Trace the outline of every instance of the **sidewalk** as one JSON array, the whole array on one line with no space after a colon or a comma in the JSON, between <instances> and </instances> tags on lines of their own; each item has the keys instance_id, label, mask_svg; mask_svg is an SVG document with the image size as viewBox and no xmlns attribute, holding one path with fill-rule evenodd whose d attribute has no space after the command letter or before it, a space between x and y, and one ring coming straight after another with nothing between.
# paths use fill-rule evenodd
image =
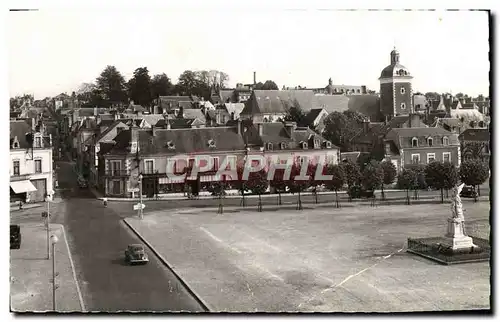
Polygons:
<instances>
[{"instance_id":1,"label":"sidewalk","mask_svg":"<svg viewBox=\"0 0 500 322\"><path fill-rule=\"evenodd\" d=\"M29 311L40 312L52 311L52 258L47 260L47 249L46 230L43 224L21 224L22 241L21 248L10 250L10 307L13 312L25 312ZM58 275L55 280L58 286L56 290L56 312L79 312L84 311L83 300L77 283L73 265L63 225L52 224L50 228L50 235L55 234L59 239L56 249L56 271Z\"/></svg>"}]
</instances>

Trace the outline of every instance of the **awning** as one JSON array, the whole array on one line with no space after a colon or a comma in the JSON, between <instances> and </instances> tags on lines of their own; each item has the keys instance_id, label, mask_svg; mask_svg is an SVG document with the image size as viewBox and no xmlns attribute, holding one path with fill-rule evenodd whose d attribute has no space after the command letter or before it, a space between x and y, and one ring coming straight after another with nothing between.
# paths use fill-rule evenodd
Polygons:
<instances>
[{"instance_id":1,"label":"awning","mask_svg":"<svg viewBox=\"0 0 500 322\"><path fill-rule=\"evenodd\" d=\"M16 194L19 193L23 193L28 192L37 191L37 190L33 184L28 180L21 180L23 181L18 181L10 182L10 186Z\"/></svg>"},{"instance_id":2,"label":"awning","mask_svg":"<svg viewBox=\"0 0 500 322\"><path fill-rule=\"evenodd\" d=\"M170 184L179 183L183 183L185 182L184 177L182 178L175 178L162 177L164 178L159 178L159 184Z\"/></svg>"},{"instance_id":3,"label":"awning","mask_svg":"<svg viewBox=\"0 0 500 322\"><path fill-rule=\"evenodd\" d=\"M216 175L205 175L200 177L200 182L211 182L220 181L220 176Z\"/></svg>"}]
</instances>

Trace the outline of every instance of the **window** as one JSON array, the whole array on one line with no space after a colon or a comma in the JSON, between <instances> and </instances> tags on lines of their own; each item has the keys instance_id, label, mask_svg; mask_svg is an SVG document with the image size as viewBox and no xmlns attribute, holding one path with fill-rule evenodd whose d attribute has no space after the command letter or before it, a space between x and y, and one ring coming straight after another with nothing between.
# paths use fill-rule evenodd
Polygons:
<instances>
[{"instance_id":1,"label":"window","mask_svg":"<svg viewBox=\"0 0 500 322\"><path fill-rule=\"evenodd\" d=\"M403 86L400 90L401 94L405 94L406 92L405 88Z\"/></svg>"},{"instance_id":2,"label":"window","mask_svg":"<svg viewBox=\"0 0 500 322\"><path fill-rule=\"evenodd\" d=\"M280 145L280 147L282 150L286 149L286 145L283 141Z\"/></svg>"},{"instance_id":3,"label":"window","mask_svg":"<svg viewBox=\"0 0 500 322\"><path fill-rule=\"evenodd\" d=\"M331 148L331 142L327 141L326 143L326 147L329 148Z\"/></svg>"},{"instance_id":4,"label":"window","mask_svg":"<svg viewBox=\"0 0 500 322\"><path fill-rule=\"evenodd\" d=\"M307 149L308 146L306 142L303 142L302 144L302 148L305 149Z\"/></svg>"},{"instance_id":5,"label":"window","mask_svg":"<svg viewBox=\"0 0 500 322\"><path fill-rule=\"evenodd\" d=\"M401 109L406 109L406 104L405 103L401 103Z\"/></svg>"},{"instance_id":6,"label":"window","mask_svg":"<svg viewBox=\"0 0 500 322\"><path fill-rule=\"evenodd\" d=\"M443 137L443 145L446 146L449 144L449 140L448 137Z\"/></svg>"},{"instance_id":7,"label":"window","mask_svg":"<svg viewBox=\"0 0 500 322\"><path fill-rule=\"evenodd\" d=\"M144 173L147 174L152 174L154 171L154 160L145 160L144 163Z\"/></svg>"},{"instance_id":8,"label":"window","mask_svg":"<svg viewBox=\"0 0 500 322\"><path fill-rule=\"evenodd\" d=\"M110 162L111 170L112 175L116 175L116 176L120 175L121 167L121 161L112 161Z\"/></svg>"},{"instance_id":9,"label":"window","mask_svg":"<svg viewBox=\"0 0 500 322\"><path fill-rule=\"evenodd\" d=\"M36 138L35 136L35 146L36 148L40 148L41 146L41 137L37 136Z\"/></svg>"},{"instance_id":10,"label":"window","mask_svg":"<svg viewBox=\"0 0 500 322\"><path fill-rule=\"evenodd\" d=\"M433 146L433 140L430 136L427 140L428 144L428 146L431 146L429 147Z\"/></svg>"},{"instance_id":11,"label":"window","mask_svg":"<svg viewBox=\"0 0 500 322\"><path fill-rule=\"evenodd\" d=\"M317 139L315 139L314 142L314 148L319 148L320 144L319 140Z\"/></svg>"},{"instance_id":12,"label":"window","mask_svg":"<svg viewBox=\"0 0 500 322\"><path fill-rule=\"evenodd\" d=\"M391 153L390 143L386 143L385 147L385 151L386 155L392 154Z\"/></svg>"},{"instance_id":13,"label":"window","mask_svg":"<svg viewBox=\"0 0 500 322\"><path fill-rule=\"evenodd\" d=\"M35 173L41 173L42 171L42 160L35 160Z\"/></svg>"},{"instance_id":14,"label":"window","mask_svg":"<svg viewBox=\"0 0 500 322\"><path fill-rule=\"evenodd\" d=\"M435 161L435 153L427 153L427 163L431 163L431 162Z\"/></svg>"},{"instance_id":15,"label":"window","mask_svg":"<svg viewBox=\"0 0 500 322\"><path fill-rule=\"evenodd\" d=\"M451 152L443 152L443 162L451 162Z\"/></svg>"},{"instance_id":16,"label":"window","mask_svg":"<svg viewBox=\"0 0 500 322\"><path fill-rule=\"evenodd\" d=\"M418 139L414 137L411 142L412 142L412 147L418 147Z\"/></svg>"},{"instance_id":17,"label":"window","mask_svg":"<svg viewBox=\"0 0 500 322\"><path fill-rule=\"evenodd\" d=\"M14 175L20 175L20 161L13 161L13 171Z\"/></svg>"},{"instance_id":18,"label":"window","mask_svg":"<svg viewBox=\"0 0 500 322\"><path fill-rule=\"evenodd\" d=\"M414 164L419 164L420 162L420 154L412 154L411 157L411 163Z\"/></svg>"}]
</instances>

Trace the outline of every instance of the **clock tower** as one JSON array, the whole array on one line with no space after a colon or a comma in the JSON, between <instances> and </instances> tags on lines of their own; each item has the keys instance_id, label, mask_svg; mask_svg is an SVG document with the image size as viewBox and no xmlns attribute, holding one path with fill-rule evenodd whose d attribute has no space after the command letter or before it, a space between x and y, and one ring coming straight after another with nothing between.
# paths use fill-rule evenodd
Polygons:
<instances>
[{"instance_id":1,"label":"clock tower","mask_svg":"<svg viewBox=\"0 0 500 322\"><path fill-rule=\"evenodd\" d=\"M381 75L379 79L380 83L380 111L384 118L390 119L398 115L408 115L413 112L412 91L412 80L413 78L406 67L400 64L399 60L400 56L395 47L394 49L390 54L390 64L382 70Z\"/></svg>"}]
</instances>

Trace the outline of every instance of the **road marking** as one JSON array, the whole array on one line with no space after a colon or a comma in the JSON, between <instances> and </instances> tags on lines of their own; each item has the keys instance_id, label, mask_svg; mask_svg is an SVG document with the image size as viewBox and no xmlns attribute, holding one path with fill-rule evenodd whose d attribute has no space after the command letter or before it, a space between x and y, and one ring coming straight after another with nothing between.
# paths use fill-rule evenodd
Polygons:
<instances>
[{"instance_id":1,"label":"road marking","mask_svg":"<svg viewBox=\"0 0 500 322\"><path fill-rule=\"evenodd\" d=\"M242 252L236 248L224 242L220 239L214 235L209 231L203 227L200 227L200 230L204 231L209 237L221 244L225 247L230 249L235 252L239 254L243 253Z\"/></svg>"},{"instance_id":2,"label":"road marking","mask_svg":"<svg viewBox=\"0 0 500 322\"><path fill-rule=\"evenodd\" d=\"M241 230L238 230L238 232L242 233L247 236L261 244L277 252L281 252L281 249L278 248L269 244L268 243L256 238L249 234Z\"/></svg>"},{"instance_id":3,"label":"road marking","mask_svg":"<svg viewBox=\"0 0 500 322\"><path fill-rule=\"evenodd\" d=\"M261 270L266 273L270 276L274 278L280 280L278 281L284 282L284 279L280 276L277 275L273 273L267 269L258 264L252 263L252 266L257 268L257 269Z\"/></svg>"},{"instance_id":4,"label":"road marking","mask_svg":"<svg viewBox=\"0 0 500 322\"><path fill-rule=\"evenodd\" d=\"M65 242L67 249L71 267L74 279L76 286L82 312L86 312L85 304L84 303L83 298L79 285L76 275L76 272L71 253L66 233L65 234L65 229L63 225L61 225L64 237Z\"/></svg>"}]
</instances>

